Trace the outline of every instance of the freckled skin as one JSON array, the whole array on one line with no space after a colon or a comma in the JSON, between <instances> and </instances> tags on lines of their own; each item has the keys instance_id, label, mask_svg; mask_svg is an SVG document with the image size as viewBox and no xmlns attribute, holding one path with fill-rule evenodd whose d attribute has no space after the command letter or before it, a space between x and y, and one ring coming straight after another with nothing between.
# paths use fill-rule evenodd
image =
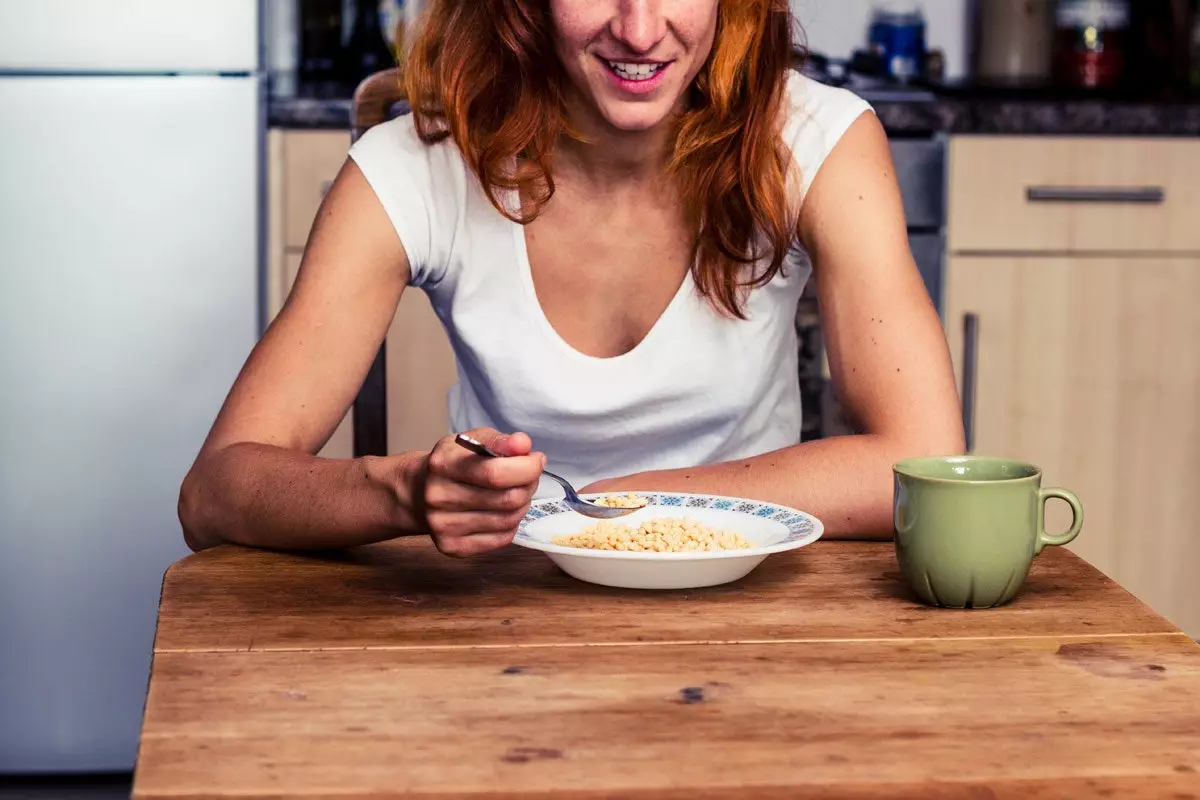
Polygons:
<instances>
[{"instance_id":1,"label":"freckled skin","mask_svg":"<svg viewBox=\"0 0 1200 800\"><path fill-rule=\"evenodd\" d=\"M712 50L717 24L717 0L663 0L654 4L638 0L550 0L550 11L555 33L557 53L577 95L590 115L612 128L625 131L649 130L661 124L679 105L687 88L702 68ZM671 62L658 87L650 94L631 97L614 86L608 68L602 59Z\"/></svg>"}]
</instances>

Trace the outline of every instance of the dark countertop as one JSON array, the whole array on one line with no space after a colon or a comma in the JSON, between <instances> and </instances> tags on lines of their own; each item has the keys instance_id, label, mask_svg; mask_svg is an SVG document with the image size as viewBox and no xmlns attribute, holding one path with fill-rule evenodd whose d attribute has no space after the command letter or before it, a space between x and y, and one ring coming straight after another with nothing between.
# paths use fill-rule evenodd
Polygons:
<instances>
[{"instance_id":1,"label":"dark countertop","mask_svg":"<svg viewBox=\"0 0 1200 800\"><path fill-rule=\"evenodd\" d=\"M875 104L876 111L886 129L892 134L913 135L933 133L1011 135L1191 136L1200 136L1200 98L1165 100L1150 100L997 96L942 95L925 102L888 102Z\"/></svg>"},{"instance_id":2,"label":"dark countertop","mask_svg":"<svg viewBox=\"0 0 1200 800\"><path fill-rule=\"evenodd\" d=\"M1125 96L1091 97L1032 90L1027 92L958 88L935 92L917 92L907 97L896 93L884 93L878 97L868 96L885 128L894 135L961 134L1155 136L1200 136L1200 95L1148 99ZM267 116L271 127L295 129L349 129L351 105L348 92L329 88L293 98L271 98Z\"/></svg>"},{"instance_id":3,"label":"dark countertop","mask_svg":"<svg viewBox=\"0 0 1200 800\"><path fill-rule=\"evenodd\" d=\"M351 103L350 99L340 99L300 96L288 98L271 97L268 104L268 125L273 128L300 129L350 129Z\"/></svg>"}]
</instances>

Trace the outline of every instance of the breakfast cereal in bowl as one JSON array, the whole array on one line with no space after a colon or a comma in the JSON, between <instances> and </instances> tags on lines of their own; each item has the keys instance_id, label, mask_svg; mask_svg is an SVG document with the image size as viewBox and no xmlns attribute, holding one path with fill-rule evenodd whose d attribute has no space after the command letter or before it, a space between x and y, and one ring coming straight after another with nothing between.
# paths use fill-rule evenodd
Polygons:
<instances>
[{"instance_id":1,"label":"breakfast cereal in bowl","mask_svg":"<svg viewBox=\"0 0 1200 800\"><path fill-rule=\"evenodd\" d=\"M738 498L680 493L647 493L640 496L628 495L591 496L584 498L600 503L645 501L637 505L612 506L639 509L617 520L597 522L574 512L558 500L536 500L522 522L514 544L545 552L561 569L579 580L614 587L644 589L683 589L718 585L743 578L770 555L802 547L819 539L823 530L820 521L804 512L774 504Z\"/></svg>"},{"instance_id":2,"label":"breakfast cereal in bowl","mask_svg":"<svg viewBox=\"0 0 1200 800\"><path fill-rule=\"evenodd\" d=\"M625 494L605 495L594 498L593 501L596 505L612 508L619 508L623 509L632 508L642 508L648 504L647 499L632 492Z\"/></svg>"}]
</instances>

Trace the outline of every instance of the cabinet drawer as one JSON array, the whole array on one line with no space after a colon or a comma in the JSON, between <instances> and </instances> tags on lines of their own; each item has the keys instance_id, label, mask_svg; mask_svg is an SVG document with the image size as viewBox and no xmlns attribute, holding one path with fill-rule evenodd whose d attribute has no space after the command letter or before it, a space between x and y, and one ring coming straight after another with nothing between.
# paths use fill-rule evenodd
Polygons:
<instances>
[{"instance_id":1,"label":"cabinet drawer","mask_svg":"<svg viewBox=\"0 0 1200 800\"><path fill-rule=\"evenodd\" d=\"M1168 139L1024 137L957 137L951 142L948 233L951 251L962 253L1049 253L1200 252L1200 227L1195 221L1200 213L1200 141Z\"/></svg>"},{"instance_id":2,"label":"cabinet drawer","mask_svg":"<svg viewBox=\"0 0 1200 800\"><path fill-rule=\"evenodd\" d=\"M304 248L318 209L326 193L345 161L350 145L350 133L338 131L291 131L284 134L283 150L285 183L285 201L284 224L285 246L290 249Z\"/></svg>"}]
</instances>

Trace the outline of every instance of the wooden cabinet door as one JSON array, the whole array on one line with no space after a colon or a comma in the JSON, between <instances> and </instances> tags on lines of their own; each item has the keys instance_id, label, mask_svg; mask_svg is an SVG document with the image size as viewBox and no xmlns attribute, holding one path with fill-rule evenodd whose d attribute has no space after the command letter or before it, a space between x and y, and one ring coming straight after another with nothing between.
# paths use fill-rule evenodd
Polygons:
<instances>
[{"instance_id":1,"label":"wooden cabinet door","mask_svg":"<svg viewBox=\"0 0 1200 800\"><path fill-rule=\"evenodd\" d=\"M319 207L346 159L352 141L348 131L290 131L286 134L283 154L287 185L284 206L285 246L290 249L301 249L305 246Z\"/></svg>"},{"instance_id":2,"label":"wooden cabinet door","mask_svg":"<svg viewBox=\"0 0 1200 800\"><path fill-rule=\"evenodd\" d=\"M964 359L963 316L977 314L979 327L975 416L975 453L1025 459L1043 467L1045 485L1060 485L1078 493L1085 507L1085 527L1072 549L1194 636L1200 636L1200 316L1200 258L1145 257L1123 258L955 257L947 265L946 326L961 386ZM1047 525L1059 530L1067 526L1067 510L1051 503Z\"/></svg>"},{"instance_id":3,"label":"wooden cabinet door","mask_svg":"<svg viewBox=\"0 0 1200 800\"><path fill-rule=\"evenodd\" d=\"M426 294L418 288L407 288L403 295L388 335L386 352L387 382L388 452L395 453L430 449L441 438L450 432L447 396L457 377L457 367L454 353L442 323L434 311Z\"/></svg>"}]
</instances>

